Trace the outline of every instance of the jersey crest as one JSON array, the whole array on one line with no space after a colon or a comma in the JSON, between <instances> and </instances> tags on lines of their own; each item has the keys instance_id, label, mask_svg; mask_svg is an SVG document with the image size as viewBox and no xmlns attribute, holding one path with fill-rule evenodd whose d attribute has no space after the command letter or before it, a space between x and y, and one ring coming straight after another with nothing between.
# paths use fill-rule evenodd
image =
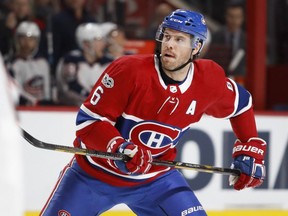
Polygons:
<instances>
[{"instance_id":1,"label":"jersey crest","mask_svg":"<svg viewBox=\"0 0 288 216\"><path fill-rule=\"evenodd\" d=\"M182 133L181 129L162 124L156 122L148 121L143 121L145 122L141 122L133 127L130 131L130 135L129 136L132 141L138 144L141 144L145 146L151 150L152 155L158 155L164 152L170 148L174 148L176 145Z\"/></svg>"}]
</instances>

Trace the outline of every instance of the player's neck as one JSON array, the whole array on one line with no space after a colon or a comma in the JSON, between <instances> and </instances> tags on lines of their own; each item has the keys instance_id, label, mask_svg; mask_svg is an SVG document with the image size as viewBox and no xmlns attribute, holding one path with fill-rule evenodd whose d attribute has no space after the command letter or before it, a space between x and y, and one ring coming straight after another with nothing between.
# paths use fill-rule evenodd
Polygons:
<instances>
[{"instance_id":1,"label":"player's neck","mask_svg":"<svg viewBox=\"0 0 288 216\"><path fill-rule=\"evenodd\" d=\"M186 79L188 73L191 66L191 63L188 64L183 68L179 70L175 71L169 71L164 69L166 68L162 68L164 73L170 78L173 80L178 81L176 82L180 82L184 80L185 80L185 77Z\"/></svg>"}]
</instances>

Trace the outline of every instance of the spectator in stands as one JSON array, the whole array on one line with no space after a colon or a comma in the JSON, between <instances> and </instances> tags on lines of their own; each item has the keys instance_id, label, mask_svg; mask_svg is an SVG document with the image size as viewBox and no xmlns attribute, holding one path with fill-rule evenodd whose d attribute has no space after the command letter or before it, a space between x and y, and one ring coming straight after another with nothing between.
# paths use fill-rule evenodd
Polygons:
<instances>
[{"instance_id":1,"label":"spectator in stands","mask_svg":"<svg viewBox=\"0 0 288 216\"><path fill-rule=\"evenodd\" d=\"M212 34L211 52L217 46L221 47L224 56L219 55L219 52L215 52L215 56L208 56L223 66L226 72L226 75L231 77L237 79L237 77L244 77L246 72L245 71L245 59L246 39L246 35L243 29L243 26L245 17L245 13L242 1L236 0L229 2L226 8L225 17L226 22L225 26L218 31ZM223 59L227 59L226 62L222 62Z\"/></svg>"},{"instance_id":2,"label":"spectator in stands","mask_svg":"<svg viewBox=\"0 0 288 216\"><path fill-rule=\"evenodd\" d=\"M14 44L13 38L15 30L20 22L24 21L29 20L32 18L32 11L31 4L30 0L11 0L9 6L9 11L6 15L6 17L0 21L0 46L1 52L6 59L9 54L11 56L15 49Z\"/></svg>"},{"instance_id":3,"label":"spectator in stands","mask_svg":"<svg viewBox=\"0 0 288 216\"><path fill-rule=\"evenodd\" d=\"M5 16L6 16L9 11L9 0L0 0L0 20L3 20Z\"/></svg>"},{"instance_id":4,"label":"spectator in stands","mask_svg":"<svg viewBox=\"0 0 288 216\"><path fill-rule=\"evenodd\" d=\"M147 30L147 38L150 39L155 39L155 36L159 26L162 22L164 17L171 13L173 10L173 9L169 4L165 3L161 3L156 7L154 15L152 15L151 20L149 26Z\"/></svg>"},{"instance_id":5,"label":"spectator in stands","mask_svg":"<svg viewBox=\"0 0 288 216\"><path fill-rule=\"evenodd\" d=\"M125 45L127 41L126 34L124 28L120 27L113 23L107 22L106 23L102 23L101 26L102 30L105 34L107 44L105 49L105 53L110 57L113 59L116 59L124 55L129 54L131 54L126 51L125 50Z\"/></svg>"},{"instance_id":6,"label":"spectator in stands","mask_svg":"<svg viewBox=\"0 0 288 216\"><path fill-rule=\"evenodd\" d=\"M64 8L52 18L53 45L54 55L53 63L56 67L59 59L72 50L77 49L77 44L75 36L75 32L78 25L82 23L91 22L96 22L95 18L88 13L85 8L85 0L64 0Z\"/></svg>"},{"instance_id":7,"label":"spectator in stands","mask_svg":"<svg viewBox=\"0 0 288 216\"><path fill-rule=\"evenodd\" d=\"M58 92L58 100L61 105L65 105L80 106L85 99L88 95L92 88L94 84L108 65L113 59L107 57L103 54L106 44L102 30L99 24L93 23L85 23L78 26L76 30L76 38L80 49L74 50L69 53L62 58L59 62L56 73Z\"/></svg>"},{"instance_id":8,"label":"spectator in stands","mask_svg":"<svg viewBox=\"0 0 288 216\"><path fill-rule=\"evenodd\" d=\"M15 40L16 52L10 60L6 64L8 70L14 78L18 86L21 95L19 104L22 105L51 104L51 96L50 73L50 69L47 60L39 55L38 50L40 35L40 30L38 26L33 22L29 21L24 21L19 24L16 30L15 36Z\"/></svg>"},{"instance_id":9,"label":"spectator in stands","mask_svg":"<svg viewBox=\"0 0 288 216\"><path fill-rule=\"evenodd\" d=\"M41 36L39 45L39 49L41 53L43 53L48 60L50 64L52 64L53 58L53 51L52 30L52 16L60 11L60 2L57 0L34 0L33 5L33 11L34 17L33 21L36 22L39 27L41 32Z\"/></svg>"}]
</instances>

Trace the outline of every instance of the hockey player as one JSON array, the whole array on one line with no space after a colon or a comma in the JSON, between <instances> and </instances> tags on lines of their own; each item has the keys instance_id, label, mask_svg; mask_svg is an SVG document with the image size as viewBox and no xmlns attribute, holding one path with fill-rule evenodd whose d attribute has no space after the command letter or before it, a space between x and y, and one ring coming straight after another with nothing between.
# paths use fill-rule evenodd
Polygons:
<instances>
[{"instance_id":1,"label":"hockey player","mask_svg":"<svg viewBox=\"0 0 288 216\"><path fill-rule=\"evenodd\" d=\"M155 56L149 55L133 55L121 57L110 64L101 77L96 83L89 96L81 106L76 120L77 128L74 146L103 151L124 153L132 159L128 161L117 161L77 155L64 169L51 196L41 213L42 216L55 215L64 212L68 215L83 215L88 216L99 215L119 203L124 203L138 216L187 215L202 216L206 215L204 208L184 179L180 172L170 167L150 165L152 158L167 160L174 160L176 155L175 146L183 134L189 129L190 125L198 121L205 114L218 118L230 119L233 130L237 138L232 155L233 159L233 167L241 170L242 174L238 177L229 179L236 190L259 186L265 177L264 157L266 148L266 142L258 137L252 106L251 95L242 87L225 76L222 68L214 62L209 60L196 60L206 40L207 29L203 16L196 12L179 9L167 16L159 27L156 39L159 44L159 52Z\"/></svg>"},{"instance_id":2,"label":"hockey player","mask_svg":"<svg viewBox=\"0 0 288 216\"><path fill-rule=\"evenodd\" d=\"M76 38L80 49L72 51L62 58L59 63L57 69L57 79L58 99L60 104L65 105L71 105L80 106L86 98L97 80L101 75L108 65L112 60L112 58L109 58L104 55L105 41L100 25L93 23L85 23L79 25L76 30Z\"/></svg>"}]
</instances>

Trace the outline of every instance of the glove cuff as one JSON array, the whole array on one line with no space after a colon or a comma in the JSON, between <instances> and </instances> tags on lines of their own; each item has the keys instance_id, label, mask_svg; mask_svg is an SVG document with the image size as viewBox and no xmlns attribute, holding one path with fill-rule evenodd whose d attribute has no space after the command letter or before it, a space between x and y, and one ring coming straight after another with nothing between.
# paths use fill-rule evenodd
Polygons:
<instances>
[{"instance_id":1,"label":"glove cuff","mask_svg":"<svg viewBox=\"0 0 288 216\"><path fill-rule=\"evenodd\" d=\"M234 144L232 157L235 158L240 155L246 155L255 158L255 159L260 161L264 160L267 144L266 143L263 139L257 137L253 137L248 140L248 141L243 143L239 140L236 140L235 144Z\"/></svg>"},{"instance_id":2,"label":"glove cuff","mask_svg":"<svg viewBox=\"0 0 288 216\"><path fill-rule=\"evenodd\" d=\"M131 158L133 158L135 154L136 154L138 150L138 146L134 144L131 142L125 142L121 144L118 148L118 152L122 153L130 157Z\"/></svg>"},{"instance_id":3,"label":"glove cuff","mask_svg":"<svg viewBox=\"0 0 288 216\"><path fill-rule=\"evenodd\" d=\"M111 152L114 153L119 152L119 148L122 144L126 142L124 138L120 136L117 136L110 140L110 141L107 146L107 152ZM120 161L115 161L111 159L108 159L107 162L110 166L116 170L119 170L117 164L114 162L122 163L124 168L124 164L125 165L123 161L119 160Z\"/></svg>"},{"instance_id":4,"label":"glove cuff","mask_svg":"<svg viewBox=\"0 0 288 216\"><path fill-rule=\"evenodd\" d=\"M126 142L124 138L120 136L117 136L110 140L107 146L107 152L111 152L113 153L118 152L119 146L124 143Z\"/></svg>"}]
</instances>

